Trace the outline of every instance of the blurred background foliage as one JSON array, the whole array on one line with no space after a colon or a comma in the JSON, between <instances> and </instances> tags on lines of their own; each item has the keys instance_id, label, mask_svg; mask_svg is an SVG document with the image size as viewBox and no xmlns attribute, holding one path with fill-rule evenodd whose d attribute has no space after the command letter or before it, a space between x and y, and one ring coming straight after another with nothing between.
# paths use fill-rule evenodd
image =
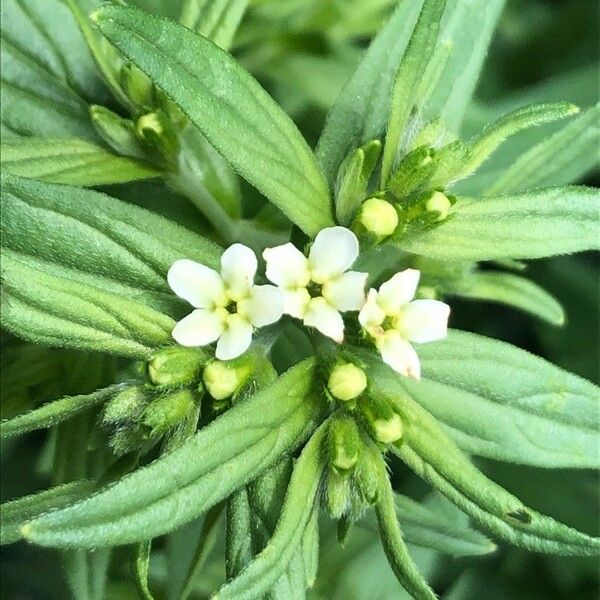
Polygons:
<instances>
[{"instance_id":1,"label":"blurred background foliage","mask_svg":"<svg viewBox=\"0 0 600 600\"><path fill-rule=\"evenodd\" d=\"M393 7L393 0L254 0L231 50L293 117L309 141L315 142L326 113L369 42ZM471 109L463 128L467 135L503 112L531 101L568 100L587 107L599 101L598 44L600 25L597 0L508 0L494 37ZM556 328L507 307L472 301L453 301L452 326L509 341L599 384L600 328L598 254L590 253L535 261L527 265L528 275L559 298L568 318L564 328ZM501 545L496 552L477 558L448 557L424 548L412 548L417 563L440 597L450 600L586 600L600 597L598 565L594 559L566 558L538 555ZM67 351L50 351L4 336L2 340L2 417L6 417L63 394L90 391L113 380L114 360ZM530 506L591 534L599 534L600 494L596 472L547 470L477 460L483 471ZM324 523L321 544L322 554L318 580L311 597L326 600L389 600L405 598L387 565L377 536L369 529L357 527L343 549L336 543L333 525ZM43 551L20 543L3 549L0 567L2 599L67 598L74 589L78 600L95 597L94 583L107 566L105 552L66 554L72 573L83 573L80 581L67 582L55 551ZM62 454L72 470L85 454L79 448L89 443L90 416L70 448L58 448L44 431L2 444L2 500L48 487L51 458ZM162 539L153 556L151 586L160 598L175 598L202 526L201 519ZM190 204L155 181L111 187L108 193L153 209L191 228L202 230L206 226ZM138 597L129 577L127 549L116 549L109 564L110 581L104 597L118 600ZM219 542L196 584L196 598L207 597L223 579L223 545ZM396 489L419 500L429 495L427 487L396 461L392 465ZM135 0L134 4L176 18L181 3L167 0ZM544 138L551 126L520 134ZM594 172L581 183L600 185L600 173ZM13 372L22 374L16 381L10 379ZM510 165L510 150L503 159ZM448 519L458 518L451 510Z\"/></svg>"}]
</instances>

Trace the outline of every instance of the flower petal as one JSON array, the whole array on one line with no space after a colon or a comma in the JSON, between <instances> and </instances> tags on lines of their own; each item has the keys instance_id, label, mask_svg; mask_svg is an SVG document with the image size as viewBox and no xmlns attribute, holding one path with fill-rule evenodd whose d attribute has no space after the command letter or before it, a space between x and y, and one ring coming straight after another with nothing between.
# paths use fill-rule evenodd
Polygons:
<instances>
[{"instance_id":1,"label":"flower petal","mask_svg":"<svg viewBox=\"0 0 600 600\"><path fill-rule=\"evenodd\" d=\"M420 276L420 271L413 269L407 269L396 274L379 288L378 303L387 315L393 316L398 315L401 307L411 301L415 294L418 284Z\"/></svg>"},{"instance_id":2,"label":"flower petal","mask_svg":"<svg viewBox=\"0 0 600 600\"><path fill-rule=\"evenodd\" d=\"M266 262L266 277L274 284L287 288L307 287L306 286L310 280L310 274L308 268L308 259L290 242L273 248L268 248L263 251L263 257Z\"/></svg>"},{"instance_id":3,"label":"flower petal","mask_svg":"<svg viewBox=\"0 0 600 600\"><path fill-rule=\"evenodd\" d=\"M221 258L221 275L226 285L229 296L233 301L238 301L248 296L252 287L257 269L257 261L256 256L252 250L243 244L236 243L230 246L223 254Z\"/></svg>"},{"instance_id":4,"label":"flower petal","mask_svg":"<svg viewBox=\"0 0 600 600\"><path fill-rule=\"evenodd\" d=\"M340 344L343 340L344 334L344 322L339 312L322 297L311 298L303 320L305 325L314 327L322 333Z\"/></svg>"},{"instance_id":5,"label":"flower petal","mask_svg":"<svg viewBox=\"0 0 600 600\"><path fill-rule=\"evenodd\" d=\"M169 285L176 295L187 301L196 308L210 308L224 305L227 301L224 284L220 275L214 270L194 261L187 259L176 260L168 272L167 279Z\"/></svg>"},{"instance_id":6,"label":"flower petal","mask_svg":"<svg viewBox=\"0 0 600 600\"><path fill-rule=\"evenodd\" d=\"M407 340L418 343L424 343L442 339L447 337L450 308L446 303L437 300L429 299L422 299L411 302L402 308L399 316L396 320L395 327L402 335Z\"/></svg>"},{"instance_id":7,"label":"flower petal","mask_svg":"<svg viewBox=\"0 0 600 600\"><path fill-rule=\"evenodd\" d=\"M357 310L361 309L365 302L365 287L368 274L353 271L349 271L334 279L327 281L322 287L322 294L324 298L341 312Z\"/></svg>"},{"instance_id":8,"label":"flower petal","mask_svg":"<svg viewBox=\"0 0 600 600\"><path fill-rule=\"evenodd\" d=\"M230 360L236 358L245 352L250 347L253 329L249 321L237 314L231 314L227 320L227 325L225 330L219 339L215 354L216 358L220 360Z\"/></svg>"},{"instance_id":9,"label":"flower petal","mask_svg":"<svg viewBox=\"0 0 600 600\"><path fill-rule=\"evenodd\" d=\"M172 336L180 345L190 347L203 346L212 343L221 335L224 330L224 322L219 313L208 309L197 309L177 323L172 332Z\"/></svg>"},{"instance_id":10,"label":"flower petal","mask_svg":"<svg viewBox=\"0 0 600 600\"><path fill-rule=\"evenodd\" d=\"M401 334L391 329L378 339L376 343L377 347L381 354L383 361L400 374L420 380L420 362L416 352L409 342L402 338Z\"/></svg>"},{"instance_id":11,"label":"flower petal","mask_svg":"<svg viewBox=\"0 0 600 600\"><path fill-rule=\"evenodd\" d=\"M358 318L361 325L368 330L377 327L381 326L385 318L385 313L378 303L378 293L375 289L371 288L368 293L366 301L359 313Z\"/></svg>"},{"instance_id":12,"label":"flower petal","mask_svg":"<svg viewBox=\"0 0 600 600\"><path fill-rule=\"evenodd\" d=\"M239 302L237 306L239 314L246 318L255 327L261 327L275 322L279 320L283 314L284 308L284 297L283 293L279 288L269 285L262 285L260 286L254 286L249 297Z\"/></svg>"},{"instance_id":13,"label":"flower petal","mask_svg":"<svg viewBox=\"0 0 600 600\"><path fill-rule=\"evenodd\" d=\"M284 313L299 319L303 319L309 302L311 298L306 288L299 288L294 290L288 289L282 289L284 297Z\"/></svg>"},{"instance_id":14,"label":"flower petal","mask_svg":"<svg viewBox=\"0 0 600 600\"><path fill-rule=\"evenodd\" d=\"M350 230L339 226L322 229L317 235L309 253L309 265L312 279L317 283L322 283L339 276L350 268L358 256L359 252L359 244L356 235Z\"/></svg>"}]
</instances>

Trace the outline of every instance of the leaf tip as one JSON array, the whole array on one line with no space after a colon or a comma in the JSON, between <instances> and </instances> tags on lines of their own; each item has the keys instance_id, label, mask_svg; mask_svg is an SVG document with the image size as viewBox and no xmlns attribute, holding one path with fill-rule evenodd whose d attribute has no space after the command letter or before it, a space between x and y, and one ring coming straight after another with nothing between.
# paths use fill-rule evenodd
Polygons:
<instances>
[{"instance_id":1,"label":"leaf tip","mask_svg":"<svg viewBox=\"0 0 600 600\"><path fill-rule=\"evenodd\" d=\"M28 522L21 526L20 530L21 536L25 539L30 540L31 538L32 525L31 522Z\"/></svg>"}]
</instances>

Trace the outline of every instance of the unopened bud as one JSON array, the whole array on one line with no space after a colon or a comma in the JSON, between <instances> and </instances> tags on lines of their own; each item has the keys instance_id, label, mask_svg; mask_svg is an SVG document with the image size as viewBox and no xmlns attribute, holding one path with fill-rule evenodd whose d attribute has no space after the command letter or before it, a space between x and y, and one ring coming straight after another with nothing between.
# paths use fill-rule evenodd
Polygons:
<instances>
[{"instance_id":1,"label":"unopened bud","mask_svg":"<svg viewBox=\"0 0 600 600\"><path fill-rule=\"evenodd\" d=\"M386 444L392 443L397 441L402 437L403 431L403 426L401 418L398 414L393 411L389 403L382 399L370 398L361 404L361 409L372 430L375 439L381 443Z\"/></svg>"},{"instance_id":2,"label":"unopened bud","mask_svg":"<svg viewBox=\"0 0 600 600\"><path fill-rule=\"evenodd\" d=\"M346 363L335 366L331 372L328 382L328 388L333 397L339 400L346 401L356 398L364 391L367 386L367 380L365 372L362 369L351 363Z\"/></svg>"},{"instance_id":3,"label":"unopened bud","mask_svg":"<svg viewBox=\"0 0 600 600\"><path fill-rule=\"evenodd\" d=\"M151 99L152 95L152 83L146 75L135 66L127 64L122 67L119 74L119 78L121 86L130 100L137 106L148 106L152 103Z\"/></svg>"},{"instance_id":4,"label":"unopened bud","mask_svg":"<svg viewBox=\"0 0 600 600\"><path fill-rule=\"evenodd\" d=\"M189 390L183 390L161 396L152 401L143 413L143 424L150 429L150 435L153 436L166 432L186 418L196 405L194 394Z\"/></svg>"},{"instance_id":5,"label":"unopened bud","mask_svg":"<svg viewBox=\"0 0 600 600\"><path fill-rule=\"evenodd\" d=\"M148 376L155 385L175 386L187 384L192 382L198 377L201 367L205 363L207 358L205 354L197 348L188 348L177 346L173 346L157 351L150 359L148 363Z\"/></svg>"},{"instance_id":6,"label":"unopened bud","mask_svg":"<svg viewBox=\"0 0 600 600\"><path fill-rule=\"evenodd\" d=\"M164 129L164 127L159 116L155 111L144 115L139 118L136 123L136 129L139 136L143 138L147 137L149 133L158 136L162 136Z\"/></svg>"},{"instance_id":7,"label":"unopened bud","mask_svg":"<svg viewBox=\"0 0 600 600\"><path fill-rule=\"evenodd\" d=\"M379 452L373 443L365 444L354 474L354 482L363 501L369 504L373 504L377 500L379 491L378 470L378 461L382 460L378 453Z\"/></svg>"},{"instance_id":8,"label":"unopened bud","mask_svg":"<svg viewBox=\"0 0 600 600\"><path fill-rule=\"evenodd\" d=\"M437 220L440 221L445 219L448 215L452 204L448 198L441 192L435 190L425 202L425 207L428 212L438 212Z\"/></svg>"},{"instance_id":9,"label":"unopened bud","mask_svg":"<svg viewBox=\"0 0 600 600\"><path fill-rule=\"evenodd\" d=\"M208 365L204 370L203 377L203 381L210 395L216 400L222 400L231 396L241 387L246 378L245 373L240 373L240 369L233 365L221 361L215 360Z\"/></svg>"},{"instance_id":10,"label":"unopened bud","mask_svg":"<svg viewBox=\"0 0 600 600\"><path fill-rule=\"evenodd\" d=\"M118 393L105 405L102 417L102 422L106 425L112 425L121 423L134 422L139 418L147 402L143 386L130 386Z\"/></svg>"},{"instance_id":11,"label":"unopened bud","mask_svg":"<svg viewBox=\"0 0 600 600\"><path fill-rule=\"evenodd\" d=\"M359 221L365 228L369 232L381 237L389 236L394 232L398 224L398 215L394 206L385 200L373 197L366 200L362 205L360 210Z\"/></svg>"},{"instance_id":12,"label":"unopened bud","mask_svg":"<svg viewBox=\"0 0 600 600\"><path fill-rule=\"evenodd\" d=\"M358 460L361 444L358 429L354 419L346 415L337 415L332 418L329 430L328 444L329 456L332 468L340 472L348 472L354 468Z\"/></svg>"}]
</instances>

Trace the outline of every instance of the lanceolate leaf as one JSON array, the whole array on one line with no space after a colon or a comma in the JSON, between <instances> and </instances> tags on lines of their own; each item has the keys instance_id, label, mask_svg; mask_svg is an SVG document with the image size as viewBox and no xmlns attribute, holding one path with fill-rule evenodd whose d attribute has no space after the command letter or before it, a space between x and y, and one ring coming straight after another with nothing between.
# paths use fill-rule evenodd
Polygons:
<instances>
[{"instance_id":1,"label":"lanceolate leaf","mask_svg":"<svg viewBox=\"0 0 600 600\"><path fill-rule=\"evenodd\" d=\"M166 273L176 259L190 258L211 267L218 267L221 248L198 235L146 210L93 191L24 179L14 176L4 175L2 179L2 245L10 250L40 259L50 264L77 271L77 278L92 283L100 288L116 291L128 290L130 296L139 295L142 291L170 293L166 280Z\"/></svg>"},{"instance_id":2,"label":"lanceolate leaf","mask_svg":"<svg viewBox=\"0 0 600 600\"><path fill-rule=\"evenodd\" d=\"M6 438L36 430L55 426L59 423L70 418L74 415L106 401L119 391L125 388L125 384L117 384L89 394L70 396L45 404L40 407L0 423L0 437Z\"/></svg>"},{"instance_id":3,"label":"lanceolate leaf","mask_svg":"<svg viewBox=\"0 0 600 600\"><path fill-rule=\"evenodd\" d=\"M324 406L313 390L313 360L306 360L280 377L274 384L235 406L176 449L93 496L68 508L45 515L24 526L23 535L31 541L46 546L91 548L130 543L166 533L198 516L267 469L304 440L322 417Z\"/></svg>"},{"instance_id":4,"label":"lanceolate leaf","mask_svg":"<svg viewBox=\"0 0 600 600\"><path fill-rule=\"evenodd\" d=\"M422 0L410 1L403 0L398 6L389 21L372 43L359 66L343 89L335 104L329 113L317 147L317 158L332 188L339 168L345 158L351 151L365 143L382 136L389 113L389 99L396 71L403 55L422 4Z\"/></svg>"},{"instance_id":5,"label":"lanceolate leaf","mask_svg":"<svg viewBox=\"0 0 600 600\"><path fill-rule=\"evenodd\" d=\"M597 150L600 144L600 104L583 112L576 118L571 120L558 131L521 155L507 169L502 169L486 192L486 196L501 193L512 193L547 185L562 185L576 182L600 162Z\"/></svg>"},{"instance_id":6,"label":"lanceolate leaf","mask_svg":"<svg viewBox=\"0 0 600 600\"><path fill-rule=\"evenodd\" d=\"M461 297L502 303L524 311L536 316L553 325L560 326L564 324L565 320L564 310L560 304L552 295L529 279L512 274L499 272L472 272L455 281L443 283L444 293Z\"/></svg>"},{"instance_id":7,"label":"lanceolate leaf","mask_svg":"<svg viewBox=\"0 0 600 600\"><path fill-rule=\"evenodd\" d=\"M392 92L390 113L382 161L382 173L381 177L382 185L386 184L398 154L399 146L406 131L413 109L417 108L422 99L416 96L416 90L420 88L420 83L424 68L433 53L442 16L447 0L424 0L423 6L404 56L397 71Z\"/></svg>"},{"instance_id":8,"label":"lanceolate leaf","mask_svg":"<svg viewBox=\"0 0 600 600\"><path fill-rule=\"evenodd\" d=\"M302 541L303 534L311 516L324 467L322 455L322 443L327 431L327 424L323 424L311 438L302 452L295 466L286 495L280 518L272 538L266 547L235 579L224 586L214 598L221 600L249 600L259 597L266 593L284 571Z\"/></svg>"},{"instance_id":9,"label":"lanceolate leaf","mask_svg":"<svg viewBox=\"0 0 600 600\"><path fill-rule=\"evenodd\" d=\"M515 195L481 199L469 198L459 198L449 219L434 228L393 240L404 250L434 258L449 260L480 260L538 258L600 248L600 243L597 228L600 195L597 190L585 187L572 186L560 188L553 188Z\"/></svg>"},{"instance_id":10,"label":"lanceolate leaf","mask_svg":"<svg viewBox=\"0 0 600 600\"><path fill-rule=\"evenodd\" d=\"M58 486L33 494L3 503L0 507L0 517L2 524L0 531L0 544L11 544L21 539L20 529L25 522L50 510L67 506L88 495L96 488L95 482L87 480L80 480Z\"/></svg>"},{"instance_id":11,"label":"lanceolate leaf","mask_svg":"<svg viewBox=\"0 0 600 600\"><path fill-rule=\"evenodd\" d=\"M249 74L245 71L225 52L204 38L169 20L157 18L131 8L107 6L95 13L94 18L102 33L176 103L236 170L276 205L307 234L312 235L332 223L331 204L327 186L310 149L293 123Z\"/></svg>"},{"instance_id":12,"label":"lanceolate leaf","mask_svg":"<svg viewBox=\"0 0 600 600\"><path fill-rule=\"evenodd\" d=\"M495 122L484 128L482 132L470 141L471 149L470 158L460 172L460 176L466 176L474 171L510 136L530 127L550 122L575 115L580 111L575 105L565 102L548 103L524 107L505 115Z\"/></svg>"},{"instance_id":13,"label":"lanceolate leaf","mask_svg":"<svg viewBox=\"0 0 600 600\"><path fill-rule=\"evenodd\" d=\"M61 183L84 186L91 186L120 183L157 176L158 172L152 168L136 160L115 155L101 146L81 139L62 139L18 138L6 138L2 143L0 163L5 172L55 183Z\"/></svg>"}]
</instances>

